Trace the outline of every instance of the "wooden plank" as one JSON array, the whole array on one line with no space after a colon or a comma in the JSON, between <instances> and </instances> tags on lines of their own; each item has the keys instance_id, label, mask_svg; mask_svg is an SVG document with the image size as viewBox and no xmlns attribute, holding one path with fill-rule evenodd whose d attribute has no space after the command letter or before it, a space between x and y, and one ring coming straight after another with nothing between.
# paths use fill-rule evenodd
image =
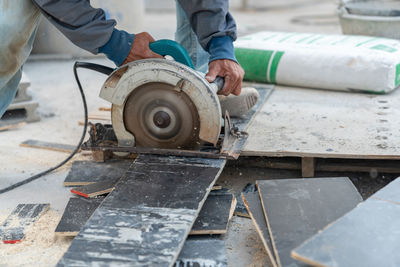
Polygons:
<instances>
[{"instance_id":1,"label":"wooden plank","mask_svg":"<svg viewBox=\"0 0 400 267\"><path fill-rule=\"evenodd\" d=\"M74 161L68 174L64 181L64 186L79 186L91 184L96 182L100 182L107 181L122 177L131 164L133 160L111 160L104 163L100 162L86 161Z\"/></svg>"},{"instance_id":2,"label":"wooden plank","mask_svg":"<svg viewBox=\"0 0 400 267\"><path fill-rule=\"evenodd\" d=\"M356 206L362 199L354 186L348 178L309 178L305 179L295 179L267 180L257 181L258 189L265 217L271 238L276 260L279 266L286 266L291 265L296 266L296 262L290 257L290 251L296 247L330 223L339 218Z\"/></svg>"},{"instance_id":3,"label":"wooden plank","mask_svg":"<svg viewBox=\"0 0 400 267\"><path fill-rule=\"evenodd\" d=\"M226 251L225 246L225 241L215 237L205 236L197 237L189 236L185 242L182 250L179 255L177 260L174 265L176 267L203 266L216 267L223 267L228 266Z\"/></svg>"},{"instance_id":4,"label":"wooden plank","mask_svg":"<svg viewBox=\"0 0 400 267\"><path fill-rule=\"evenodd\" d=\"M106 198L92 216L78 235L73 241L70 247L58 264L58 266L82 265L127 265L140 266L145 265L172 266L176 260L190 230L213 185L219 176L225 164L225 160L219 159L208 159L173 157L157 157L153 155L140 155L118 183L115 188Z\"/></svg>"},{"instance_id":5,"label":"wooden plank","mask_svg":"<svg viewBox=\"0 0 400 267\"><path fill-rule=\"evenodd\" d=\"M219 194L211 193L207 198L192 228L189 235L198 235L221 234L225 234L227 231L229 222L233 215L236 205L236 198L232 194L228 193Z\"/></svg>"},{"instance_id":6,"label":"wooden plank","mask_svg":"<svg viewBox=\"0 0 400 267\"><path fill-rule=\"evenodd\" d=\"M76 146L64 144L55 143L42 141L29 139L25 141L20 144L21 147L27 147L34 148L45 149L55 151L70 153L76 148Z\"/></svg>"},{"instance_id":7,"label":"wooden plank","mask_svg":"<svg viewBox=\"0 0 400 267\"><path fill-rule=\"evenodd\" d=\"M20 242L23 240L25 233L25 229L39 219L42 214L46 212L49 208L50 204L19 204L0 227L0 239L4 242L2 243L12 244Z\"/></svg>"},{"instance_id":8,"label":"wooden plank","mask_svg":"<svg viewBox=\"0 0 400 267\"><path fill-rule=\"evenodd\" d=\"M338 220L330 225L300 246L292 251L292 257L298 260L314 266L361 266L365 267L386 266L399 266L400 260L399 246L400 242L399 222L400 218L400 203L377 199L371 197Z\"/></svg>"},{"instance_id":9,"label":"wooden plank","mask_svg":"<svg viewBox=\"0 0 400 267\"><path fill-rule=\"evenodd\" d=\"M306 157L302 157L302 177L305 178L309 178L314 177L315 167L315 158Z\"/></svg>"},{"instance_id":10,"label":"wooden plank","mask_svg":"<svg viewBox=\"0 0 400 267\"><path fill-rule=\"evenodd\" d=\"M96 209L101 203L105 197L101 197L99 198L88 199L82 198L70 198L62 217L60 221L55 230L55 234L62 236L76 236Z\"/></svg>"},{"instance_id":11,"label":"wooden plank","mask_svg":"<svg viewBox=\"0 0 400 267\"><path fill-rule=\"evenodd\" d=\"M273 267L277 267L276 259L273 252L272 244L270 236L268 231L268 227L264 215L260 198L258 192L250 192L242 194L242 198L247 209L251 219L263 244L267 254Z\"/></svg>"},{"instance_id":12,"label":"wooden plank","mask_svg":"<svg viewBox=\"0 0 400 267\"><path fill-rule=\"evenodd\" d=\"M112 179L108 181L106 181L98 182L78 187L74 188L73 187L70 191L75 194L86 198L91 198L102 195L110 193L115 187L116 183L118 182L120 178L115 178L117 179Z\"/></svg>"},{"instance_id":13,"label":"wooden plank","mask_svg":"<svg viewBox=\"0 0 400 267\"><path fill-rule=\"evenodd\" d=\"M400 146L398 141L400 137L400 110L396 107L400 106L400 89L386 95L353 94L351 93L276 86L276 88L266 104L262 108L249 128L249 139L241 155L283 157L292 156L299 157L332 158L377 159L400 159Z\"/></svg>"},{"instance_id":14,"label":"wooden plank","mask_svg":"<svg viewBox=\"0 0 400 267\"><path fill-rule=\"evenodd\" d=\"M0 132L14 129L24 126L28 123L25 122L20 122L16 123L2 126L0 124Z\"/></svg>"}]
</instances>

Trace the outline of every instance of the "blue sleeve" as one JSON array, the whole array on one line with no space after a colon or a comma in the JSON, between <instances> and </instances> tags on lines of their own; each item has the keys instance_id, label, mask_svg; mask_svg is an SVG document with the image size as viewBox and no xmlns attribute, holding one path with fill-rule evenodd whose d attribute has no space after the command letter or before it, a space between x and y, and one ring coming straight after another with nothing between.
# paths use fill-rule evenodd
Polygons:
<instances>
[{"instance_id":1,"label":"blue sleeve","mask_svg":"<svg viewBox=\"0 0 400 267\"><path fill-rule=\"evenodd\" d=\"M114 28L111 36L107 43L98 49L99 52L104 54L118 66L122 65L129 53L133 44L135 35L127 33L126 31L118 30Z\"/></svg>"},{"instance_id":2,"label":"blue sleeve","mask_svg":"<svg viewBox=\"0 0 400 267\"><path fill-rule=\"evenodd\" d=\"M219 59L228 59L237 62L236 58L234 54L233 39L229 36L221 36L219 37L213 37L210 41L207 47L207 51L209 52L210 56L209 62Z\"/></svg>"}]
</instances>

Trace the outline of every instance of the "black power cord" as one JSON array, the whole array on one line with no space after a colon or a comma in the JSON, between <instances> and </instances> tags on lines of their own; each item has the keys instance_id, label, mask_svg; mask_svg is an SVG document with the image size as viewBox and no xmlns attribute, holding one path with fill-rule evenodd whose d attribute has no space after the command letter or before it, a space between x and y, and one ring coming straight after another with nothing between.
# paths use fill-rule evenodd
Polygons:
<instances>
[{"instance_id":1,"label":"black power cord","mask_svg":"<svg viewBox=\"0 0 400 267\"><path fill-rule=\"evenodd\" d=\"M93 70L108 75L115 69L98 64L83 62L75 62L73 69L74 74L80 93L82 100L84 111L84 128L80 139L78 144L74 150L69 156L55 166L21 181L5 188L0 190L0 194L2 194L33 181L50 173L59 168L69 161L79 150L84 140L86 134L88 123L88 114L86 98L77 73L77 68L84 68Z\"/></svg>"}]
</instances>

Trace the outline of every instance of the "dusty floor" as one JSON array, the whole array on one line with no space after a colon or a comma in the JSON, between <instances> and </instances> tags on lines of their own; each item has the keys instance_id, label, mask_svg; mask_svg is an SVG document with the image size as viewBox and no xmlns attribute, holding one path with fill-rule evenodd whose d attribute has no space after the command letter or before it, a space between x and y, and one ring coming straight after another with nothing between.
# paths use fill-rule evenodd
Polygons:
<instances>
[{"instance_id":1,"label":"dusty floor","mask_svg":"<svg viewBox=\"0 0 400 267\"><path fill-rule=\"evenodd\" d=\"M54 61L41 61L36 60L27 62L24 69L31 81L30 93L40 104L38 111L42 119L37 123L29 124L19 129L0 133L0 189L54 165L66 157L66 153L19 147L20 143L27 139L33 139L70 144L76 144L81 134L82 128L77 124L83 115L81 100L73 77L72 68L74 60ZM71 164L70 162L59 170L36 181L7 193L0 195L0 224L18 203L51 203L51 209L28 233L25 242L15 245L0 245L0 266L53 266L68 247L70 239L54 237L53 232L71 194L61 185ZM252 8L246 11L235 10L232 12L236 18L240 35L263 30L299 31L309 32L340 33L340 27L335 16L335 1L308 1L282 0L268 6L265 1L248 1ZM226 237L228 258L230 266L268 266L268 261L256 232L250 220L234 216ZM260 179L300 177L300 171L277 170L254 168L247 168L238 163L231 163L225 169L218 183L238 193L247 183ZM369 174L351 173L316 173L316 176L326 177L349 176L365 199L397 175L379 175L372 179ZM147 13L145 20L146 30L153 34L155 38L173 38L175 21L175 16L172 11ZM90 113L101 107L109 105L97 96L106 76L83 69L80 73L82 83L85 89ZM113 66L107 59L90 59L91 62Z\"/></svg>"}]
</instances>

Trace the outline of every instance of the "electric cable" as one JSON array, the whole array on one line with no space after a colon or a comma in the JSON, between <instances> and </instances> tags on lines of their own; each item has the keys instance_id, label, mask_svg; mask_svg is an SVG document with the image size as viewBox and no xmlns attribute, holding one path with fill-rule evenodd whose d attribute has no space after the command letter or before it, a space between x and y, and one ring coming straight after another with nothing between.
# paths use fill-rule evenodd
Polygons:
<instances>
[{"instance_id":1,"label":"electric cable","mask_svg":"<svg viewBox=\"0 0 400 267\"><path fill-rule=\"evenodd\" d=\"M2 194L12 190L26 184L31 182L50 173L59 168L68 162L72 158L73 158L80 148L83 143L86 133L88 125L88 110L87 105L86 98L77 73L77 68L84 68L89 69L100 72L107 75L111 74L114 69L101 65L92 63L82 62L75 62L73 69L74 74L80 93L82 100L84 111L84 126L82 134L78 144L75 149L71 152L69 156L55 166L48 169L7 187L0 190L0 194Z\"/></svg>"}]
</instances>

